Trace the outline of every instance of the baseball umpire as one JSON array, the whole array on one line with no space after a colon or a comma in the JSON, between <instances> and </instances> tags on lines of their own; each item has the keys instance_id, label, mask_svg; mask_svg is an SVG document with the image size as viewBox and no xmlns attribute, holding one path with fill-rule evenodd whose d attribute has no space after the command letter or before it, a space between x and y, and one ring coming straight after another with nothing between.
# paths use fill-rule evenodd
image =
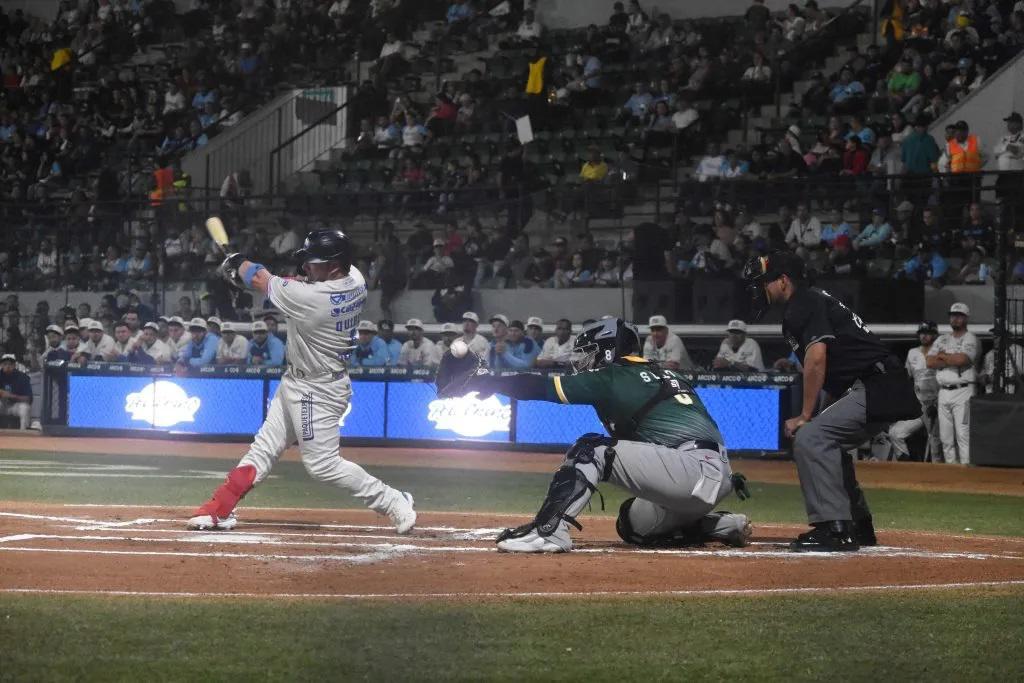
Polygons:
<instances>
[{"instance_id":1,"label":"baseball umpire","mask_svg":"<svg viewBox=\"0 0 1024 683\"><path fill-rule=\"evenodd\" d=\"M287 320L287 369L267 413L267 417L245 456L188 522L189 529L229 530L237 524L233 509L247 492L266 478L284 450L297 442L304 466L312 477L346 490L376 512L388 515L400 535L410 532L417 519L411 495L396 490L340 456L338 426L353 394L344 359L354 346L352 335L366 300L366 285L362 274L351 264L352 250L348 237L341 230L316 230L309 233L302 248L294 254L306 275L304 280L281 278L270 273L265 267L239 254L228 255L220 269L229 283L263 291Z\"/></svg>"},{"instance_id":2,"label":"baseball umpire","mask_svg":"<svg viewBox=\"0 0 1024 683\"><path fill-rule=\"evenodd\" d=\"M675 371L662 368L639 357L639 335L634 325L609 317L586 326L574 342L572 363L575 374L557 377L522 374L497 378L482 369L480 359L471 353L458 360L448 351L442 361L437 380L440 397L460 396L473 390L484 396L499 393L522 400L536 400L593 406L611 436L594 433L582 435L569 449L534 520L515 529L507 529L496 539L499 551L537 553L567 552L573 548L568 526L582 528L575 518L588 503L598 484L607 480L635 494L621 505L616 527L625 542L643 546L690 545L714 540L732 546L746 546L752 530L746 515L711 511L734 489L741 498L748 494L741 475L733 475L719 429L696 394Z\"/></svg>"},{"instance_id":3,"label":"baseball umpire","mask_svg":"<svg viewBox=\"0 0 1024 683\"><path fill-rule=\"evenodd\" d=\"M754 257L747 263L744 271L756 319L771 306L784 307L782 333L803 366L802 413L785 421L785 434L794 439L793 450L811 530L802 534L789 545L793 551L857 551L861 545L877 545L870 509L855 476L853 458L847 453L889 423L918 416L920 412L913 385L901 363L865 325L861 318L826 291L808 286L804 263L798 256L787 252L774 252L766 257ZM815 415L823 388L832 402Z\"/></svg>"}]
</instances>

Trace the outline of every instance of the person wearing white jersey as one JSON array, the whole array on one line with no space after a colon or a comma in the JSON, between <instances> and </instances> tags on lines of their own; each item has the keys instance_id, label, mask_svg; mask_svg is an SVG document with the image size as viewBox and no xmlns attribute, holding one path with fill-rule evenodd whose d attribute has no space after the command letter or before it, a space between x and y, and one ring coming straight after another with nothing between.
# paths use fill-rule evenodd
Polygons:
<instances>
[{"instance_id":1,"label":"person wearing white jersey","mask_svg":"<svg viewBox=\"0 0 1024 683\"><path fill-rule=\"evenodd\" d=\"M159 328L158 324L154 322L148 322L143 325L141 342L135 346L134 352L128 359L133 362L149 362L159 365L174 362L174 355L170 346L158 338Z\"/></svg>"},{"instance_id":2,"label":"person wearing white jersey","mask_svg":"<svg viewBox=\"0 0 1024 683\"><path fill-rule=\"evenodd\" d=\"M435 353L435 346L433 342L423 337L423 322L418 319L411 319L404 325L411 338L401 345L398 364L402 366L426 366L434 363Z\"/></svg>"},{"instance_id":3,"label":"person wearing white jersey","mask_svg":"<svg viewBox=\"0 0 1024 683\"><path fill-rule=\"evenodd\" d=\"M232 285L254 289L265 294L287 321L287 368L263 424L248 451L207 502L198 508L188 522L188 528L226 530L236 527L235 507L247 492L264 480L285 449L297 442L303 463L311 476L349 492L373 510L389 517L399 534L409 534L416 522L413 497L389 486L340 456L338 426L350 402L353 388L346 369L346 355L354 347L353 333L366 301L367 288L363 275L351 264L352 248L348 237L340 230L311 230L303 246L295 255L305 274L304 280L278 277L238 253L228 255L219 270Z\"/></svg>"},{"instance_id":4,"label":"person wearing white jersey","mask_svg":"<svg viewBox=\"0 0 1024 683\"><path fill-rule=\"evenodd\" d=\"M645 341L643 348L643 358L648 361L656 361L664 368L672 370L688 370L694 368L682 341L677 335L670 333L665 316L659 315L650 316L649 322L650 334Z\"/></svg>"},{"instance_id":5,"label":"person wearing white jersey","mask_svg":"<svg viewBox=\"0 0 1024 683\"><path fill-rule=\"evenodd\" d=\"M247 339L237 333L236 324L228 321L221 323L221 338L217 345L216 358L216 364L242 364L246 363L248 356L249 344Z\"/></svg>"},{"instance_id":6,"label":"person wearing white jersey","mask_svg":"<svg viewBox=\"0 0 1024 683\"><path fill-rule=\"evenodd\" d=\"M166 342L171 349L174 359L177 359L190 340L189 335L185 334L184 321L180 316L171 316L168 320L168 338Z\"/></svg>"},{"instance_id":7,"label":"person wearing white jersey","mask_svg":"<svg viewBox=\"0 0 1024 683\"><path fill-rule=\"evenodd\" d=\"M462 339L467 345L470 351L486 361L490 351L490 343L483 337L476 332L479 325L479 316L474 312L468 311L463 314L463 333Z\"/></svg>"},{"instance_id":8,"label":"person wearing white jersey","mask_svg":"<svg viewBox=\"0 0 1024 683\"><path fill-rule=\"evenodd\" d=\"M932 462L943 462L941 442L936 424L938 388L935 369L928 367L926 359L938 335L937 323L925 321L918 328L919 347L912 348L908 353L905 365L906 371L913 381L916 395L922 406L922 415L918 418L896 422L891 425L888 432L892 445L899 454L910 455L906 440L924 426L928 437L928 455Z\"/></svg>"},{"instance_id":9,"label":"person wearing white jersey","mask_svg":"<svg viewBox=\"0 0 1024 683\"><path fill-rule=\"evenodd\" d=\"M764 371L764 366L760 345L754 340L747 337L747 325L743 320L733 319L727 325L727 336L721 344L718 353L713 361L713 368L717 370Z\"/></svg>"},{"instance_id":10,"label":"person wearing white jersey","mask_svg":"<svg viewBox=\"0 0 1024 683\"><path fill-rule=\"evenodd\" d=\"M436 365L440 365L441 360L444 355L449 349L452 343L461 335L458 326L454 323L443 323L441 329L441 340L434 344L434 355L431 364Z\"/></svg>"},{"instance_id":11,"label":"person wearing white jersey","mask_svg":"<svg viewBox=\"0 0 1024 683\"><path fill-rule=\"evenodd\" d=\"M975 392L976 373L975 368L980 348L977 337L966 328L970 310L966 304L958 302L952 305L949 312L952 332L938 337L926 356L927 367L935 370L939 389L937 405L939 428L945 463L956 463L958 455L960 464L969 464L969 432L970 426L969 403Z\"/></svg>"},{"instance_id":12,"label":"person wearing white jersey","mask_svg":"<svg viewBox=\"0 0 1024 683\"><path fill-rule=\"evenodd\" d=\"M1015 343L1010 343L1007 347L1005 357L1003 373L1003 386L1006 394L1018 394L1018 388L1024 381L1024 347ZM1004 342L997 335L993 341L993 348L986 353L981 364L981 373L979 377L979 388L983 388L986 394L994 393L995 387L996 363L997 350ZM990 331L995 335L995 328Z\"/></svg>"},{"instance_id":13,"label":"person wearing white jersey","mask_svg":"<svg viewBox=\"0 0 1024 683\"><path fill-rule=\"evenodd\" d=\"M555 322L555 335L544 340L542 348L535 362L535 366L545 368L570 367L575 339L571 332L571 322L563 318Z\"/></svg>"},{"instance_id":14,"label":"person wearing white jersey","mask_svg":"<svg viewBox=\"0 0 1024 683\"><path fill-rule=\"evenodd\" d=\"M89 321L88 330L89 341L86 350L92 360L105 360L108 355L112 354L115 350L115 342L114 338L106 333L102 323L98 320L93 319Z\"/></svg>"}]
</instances>

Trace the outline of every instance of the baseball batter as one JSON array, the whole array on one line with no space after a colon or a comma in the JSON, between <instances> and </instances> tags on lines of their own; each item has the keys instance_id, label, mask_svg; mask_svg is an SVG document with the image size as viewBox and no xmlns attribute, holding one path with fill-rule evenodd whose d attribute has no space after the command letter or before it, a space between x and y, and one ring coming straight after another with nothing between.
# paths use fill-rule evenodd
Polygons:
<instances>
[{"instance_id":1,"label":"baseball batter","mask_svg":"<svg viewBox=\"0 0 1024 683\"><path fill-rule=\"evenodd\" d=\"M576 374L556 378L525 374L501 377L478 373L479 359L473 358L469 368L453 369L459 362L446 354L438 376L438 396L447 397L477 391L481 397L498 392L521 400L536 400L593 406L611 437L595 433L582 435L569 449L534 520L515 529L508 529L496 539L499 551L537 553L567 552L573 548L568 527L582 528L575 518L587 505L599 482L611 481L635 495L621 505L616 527L621 538L628 543L645 546L688 545L712 540L735 546L746 546L752 529L746 515L711 511L737 487L738 494L747 495L740 476L733 477L720 431L697 395L676 372L648 362L636 355L641 347L635 326L611 317L587 325L576 339L573 366Z\"/></svg>"},{"instance_id":2,"label":"baseball batter","mask_svg":"<svg viewBox=\"0 0 1024 683\"><path fill-rule=\"evenodd\" d=\"M338 425L351 399L352 387L346 369L345 354L353 348L352 335L366 300L366 286L362 274L351 265L351 244L341 230L318 230L310 232L296 256L306 274L305 281L284 279L239 254L229 255L220 268L230 283L263 291L287 320L287 357L289 363L263 424L248 452L209 500L197 510L187 524L190 529L230 529L237 525L233 510L244 495L267 476L284 449L297 442L305 469L316 479L338 486L393 522L398 533L407 534L414 526L417 518L411 495L394 489L367 473L363 468L340 457L338 445Z\"/></svg>"},{"instance_id":3,"label":"baseball batter","mask_svg":"<svg viewBox=\"0 0 1024 683\"><path fill-rule=\"evenodd\" d=\"M938 402L938 422L945 463L956 463L958 455L961 464L969 464L969 432L970 426L969 403L975 392L976 373L975 368L979 355L980 345L976 336L967 329L969 309L965 303L954 303L949 310L951 333L940 335L928 352L926 365L936 371L936 379L939 385Z\"/></svg>"}]
</instances>

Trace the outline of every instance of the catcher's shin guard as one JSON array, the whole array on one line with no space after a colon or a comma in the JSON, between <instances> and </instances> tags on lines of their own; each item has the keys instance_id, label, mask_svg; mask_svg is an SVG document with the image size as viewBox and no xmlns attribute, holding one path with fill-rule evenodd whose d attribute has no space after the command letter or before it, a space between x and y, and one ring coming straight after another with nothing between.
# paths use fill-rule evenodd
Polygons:
<instances>
[{"instance_id":1,"label":"catcher's shin guard","mask_svg":"<svg viewBox=\"0 0 1024 683\"><path fill-rule=\"evenodd\" d=\"M224 519L228 517L240 501L253 487L257 472L253 465L244 465L235 468L228 473L224 482L214 492L210 499L199 508L204 513L213 516L218 519Z\"/></svg>"}]
</instances>

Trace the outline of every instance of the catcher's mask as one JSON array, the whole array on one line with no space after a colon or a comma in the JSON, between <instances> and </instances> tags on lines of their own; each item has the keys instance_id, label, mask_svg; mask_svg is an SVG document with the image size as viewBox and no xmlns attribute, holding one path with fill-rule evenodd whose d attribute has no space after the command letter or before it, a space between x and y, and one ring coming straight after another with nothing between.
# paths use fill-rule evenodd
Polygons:
<instances>
[{"instance_id":1,"label":"catcher's mask","mask_svg":"<svg viewBox=\"0 0 1024 683\"><path fill-rule=\"evenodd\" d=\"M754 256L746 264L743 271L743 278L746 283L746 288L751 298L751 313L754 321L759 320L773 303L769 300L766 287L770 283L785 275L795 282L802 283L806 280L806 270L803 260L794 254L787 252L775 251L766 256Z\"/></svg>"},{"instance_id":2,"label":"catcher's mask","mask_svg":"<svg viewBox=\"0 0 1024 683\"><path fill-rule=\"evenodd\" d=\"M635 325L616 318L606 318L587 325L576 338L570 362L575 373L608 365L625 356L638 353L640 349L640 337Z\"/></svg>"}]
</instances>

